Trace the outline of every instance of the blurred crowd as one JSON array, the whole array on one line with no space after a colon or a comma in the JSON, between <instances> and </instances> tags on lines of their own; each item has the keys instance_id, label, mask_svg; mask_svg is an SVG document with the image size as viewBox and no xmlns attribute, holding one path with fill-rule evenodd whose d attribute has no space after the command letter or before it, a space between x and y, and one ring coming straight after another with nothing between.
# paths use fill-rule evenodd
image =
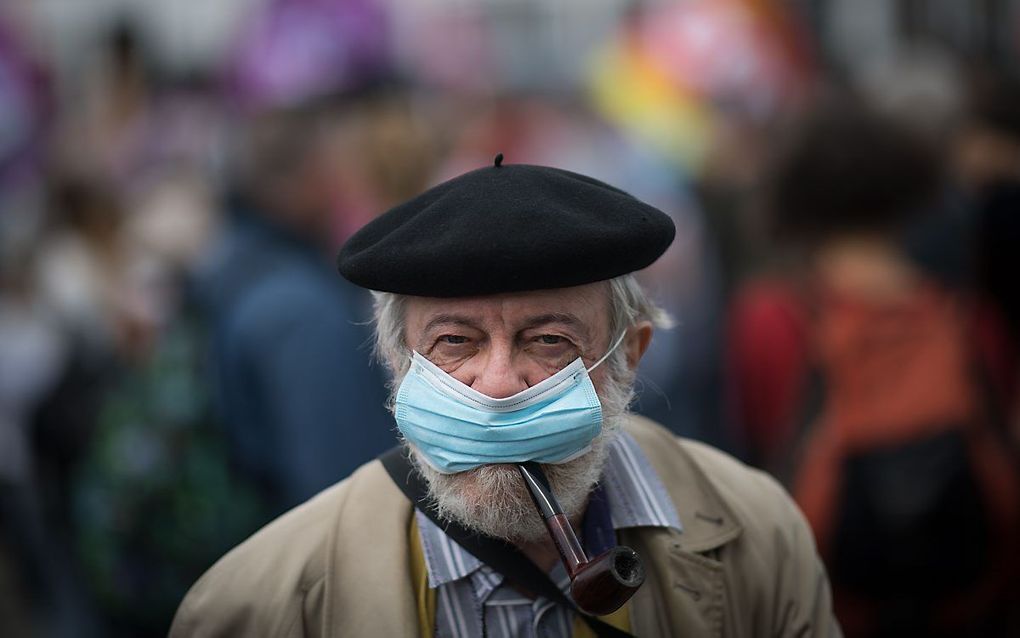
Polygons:
<instances>
[{"instance_id":1,"label":"blurred crowd","mask_svg":"<svg viewBox=\"0 0 1020 638\"><path fill-rule=\"evenodd\" d=\"M667 211L678 227L677 242L641 278L679 324L656 335L640 372L636 409L681 434L714 444L784 480L812 525L835 587L837 610L847 635L1020 636L1020 452L1020 285L1020 93L1015 52L995 57L939 46L915 33L876 68L852 74L831 59L804 3L740 0L621 3L596 47L535 69L496 25L521 20L520 36L549 18L536 3L408 3L405 13L380 0L270 0L251 4L217 63L184 73L162 68L130 15L112 20L71 71L55 68L15 12L0 12L0 634L7 636L162 636L184 591L213 561L272 517L309 498L396 442L385 379L371 352L370 298L335 274L337 246L374 215L443 179L494 161L555 165L606 180Z\"/></svg>"}]
</instances>

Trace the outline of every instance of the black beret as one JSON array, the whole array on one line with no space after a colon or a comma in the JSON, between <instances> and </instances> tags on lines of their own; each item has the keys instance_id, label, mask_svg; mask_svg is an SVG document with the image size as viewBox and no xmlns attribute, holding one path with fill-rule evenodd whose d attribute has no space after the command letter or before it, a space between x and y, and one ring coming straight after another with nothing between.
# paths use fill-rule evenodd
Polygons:
<instances>
[{"instance_id":1,"label":"black beret","mask_svg":"<svg viewBox=\"0 0 1020 638\"><path fill-rule=\"evenodd\" d=\"M574 286L612 278L647 267L665 251L675 236L675 225L666 214L620 190L595 179L561 169L530 165L502 165L499 155L494 166L469 172L439 185L377 217L349 239L338 254L339 273L355 284L373 290L430 297L461 297Z\"/></svg>"}]
</instances>

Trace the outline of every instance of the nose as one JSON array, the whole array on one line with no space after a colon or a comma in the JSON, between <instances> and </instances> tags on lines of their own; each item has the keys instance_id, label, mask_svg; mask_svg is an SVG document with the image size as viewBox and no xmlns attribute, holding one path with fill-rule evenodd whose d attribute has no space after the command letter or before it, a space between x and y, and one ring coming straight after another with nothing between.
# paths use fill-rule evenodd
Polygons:
<instances>
[{"instance_id":1,"label":"nose","mask_svg":"<svg viewBox=\"0 0 1020 638\"><path fill-rule=\"evenodd\" d=\"M470 386L474 389L492 398L506 398L524 390L529 386L526 375L521 371L517 370L509 352L491 351L484 361L479 362L479 367Z\"/></svg>"}]
</instances>

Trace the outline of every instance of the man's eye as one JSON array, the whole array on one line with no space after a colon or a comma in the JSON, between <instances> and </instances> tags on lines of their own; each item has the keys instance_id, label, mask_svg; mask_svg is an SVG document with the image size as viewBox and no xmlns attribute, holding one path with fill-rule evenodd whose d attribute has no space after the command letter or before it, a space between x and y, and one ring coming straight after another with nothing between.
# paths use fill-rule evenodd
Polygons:
<instances>
[{"instance_id":1,"label":"man's eye","mask_svg":"<svg viewBox=\"0 0 1020 638\"><path fill-rule=\"evenodd\" d=\"M542 335L538 337L538 341L542 344L547 345L558 345L564 343L565 339L557 335Z\"/></svg>"},{"instance_id":2,"label":"man's eye","mask_svg":"<svg viewBox=\"0 0 1020 638\"><path fill-rule=\"evenodd\" d=\"M457 345L464 344L468 342L468 337L461 335L444 335L439 338L441 342L453 345Z\"/></svg>"}]
</instances>

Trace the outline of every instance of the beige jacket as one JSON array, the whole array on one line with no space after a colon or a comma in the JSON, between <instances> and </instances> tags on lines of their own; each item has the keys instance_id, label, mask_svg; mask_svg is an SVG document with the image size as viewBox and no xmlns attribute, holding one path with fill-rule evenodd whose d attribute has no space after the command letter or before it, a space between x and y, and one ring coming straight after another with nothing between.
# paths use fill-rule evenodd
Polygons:
<instances>
[{"instance_id":1,"label":"beige jacket","mask_svg":"<svg viewBox=\"0 0 1020 638\"><path fill-rule=\"evenodd\" d=\"M666 528L639 528L623 531L621 541L639 551L648 572L646 583L631 601L632 633L642 637L840 636L831 608L829 587L808 527L789 497L770 477L702 444L680 439L645 418L633 417L627 427L646 454L675 502L684 529L682 533ZM346 479L268 525L225 556L196 583L181 604L170 632L170 637L347 636L418 638L418 620L409 571L407 534L412 508L378 461L372 461Z\"/></svg>"}]
</instances>

